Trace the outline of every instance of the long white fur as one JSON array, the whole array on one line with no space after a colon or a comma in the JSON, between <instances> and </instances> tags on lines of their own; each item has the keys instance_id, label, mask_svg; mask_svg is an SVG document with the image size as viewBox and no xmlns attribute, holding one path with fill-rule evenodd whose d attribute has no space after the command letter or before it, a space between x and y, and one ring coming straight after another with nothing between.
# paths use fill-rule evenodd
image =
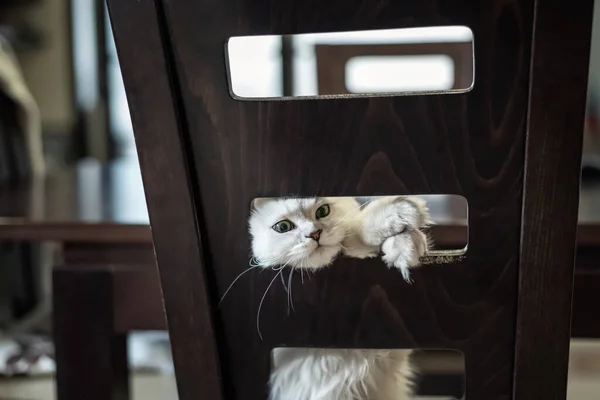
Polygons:
<instances>
[{"instance_id":1,"label":"long white fur","mask_svg":"<svg viewBox=\"0 0 600 400\"><path fill-rule=\"evenodd\" d=\"M277 400L404 400L409 398L409 391L412 372L409 363L410 350L366 350L332 349L277 348L273 352L273 370L270 380L270 399Z\"/></svg>"},{"instance_id":2,"label":"long white fur","mask_svg":"<svg viewBox=\"0 0 600 400\"><path fill-rule=\"evenodd\" d=\"M309 198L263 199L255 200L253 211L249 221L253 256L259 265L265 267L284 265L294 268L319 269L332 263L339 254L357 258L369 258L376 257L383 253L382 259L388 266L400 269L404 278L409 281L409 268L418 266L420 257L424 255L428 247L428 237L420 230L430 223L425 200L413 197L390 196L378 198L367 203L362 209L357 201L351 197L333 198ZM282 234L272 229L273 225L286 218L294 223L297 228ZM320 219L315 218L315 211L323 204L330 205L330 213L327 217ZM318 243L307 236L318 229L322 230L321 238Z\"/></svg>"},{"instance_id":3,"label":"long white fur","mask_svg":"<svg viewBox=\"0 0 600 400\"><path fill-rule=\"evenodd\" d=\"M412 197L382 197L369 202L363 207L353 198L318 198L260 199L255 201L249 222L253 255L258 265L266 268L281 265L299 269L319 269L331 264L339 254L359 258L370 258L379 256L390 267L395 267L400 270L405 280L410 281L409 269L419 265L419 259L428 249L428 237L420 230L429 224L428 211L424 200ZM410 350L374 350L277 348L273 354L273 370L270 380L270 399L275 400L402 400L409 398L409 379L411 372L409 362ZM282 219L289 219L296 228L286 233L278 233L271 227ZM316 209L325 204L330 205L330 215L320 219L315 218ZM319 242L311 239L309 235L316 230L322 230Z\"/></svg>"}]
</instances>

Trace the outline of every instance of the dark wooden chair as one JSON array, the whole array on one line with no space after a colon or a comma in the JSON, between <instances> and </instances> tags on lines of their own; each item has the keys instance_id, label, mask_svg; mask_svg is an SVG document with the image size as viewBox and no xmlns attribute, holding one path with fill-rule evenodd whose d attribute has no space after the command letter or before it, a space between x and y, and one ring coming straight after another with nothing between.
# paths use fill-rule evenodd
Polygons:
<instances>
[{"instance_id":1,"label":"dark wooden chair","mask_svg":"<svg viewBox=\"0 0 600 400\"><path fill-rule=\"evenodd\" d=\"M592 1L569 2L549 0L423 2L415 0L401 2L284 0L275 1L245 0L134 1L108 0L109 7L135 131L171 337L180 399L266 399L271 349L278 346L389 348L440 348L460 350L465 356L467 399L565 399L580 163L592 9ZM249 245L246 222L251 199L262 196L314 195L461 194L469 200L469 247L465 257L443 265L428 265L414 273L414 285L407 286L396 271L386 269L379 261L343 260L294 289L295 312L286 316L287 295L281 286L271 288L261 311L262 340L256 329L257 306L274 273L248 273L218 308L218 300L234 278L248 266ZM223 44L233 35L282 34L462 24L471 28L475 38L475 84L472 92L456 95L282 101L236 101L229 94Z\"/></svg>"}]
</instances>

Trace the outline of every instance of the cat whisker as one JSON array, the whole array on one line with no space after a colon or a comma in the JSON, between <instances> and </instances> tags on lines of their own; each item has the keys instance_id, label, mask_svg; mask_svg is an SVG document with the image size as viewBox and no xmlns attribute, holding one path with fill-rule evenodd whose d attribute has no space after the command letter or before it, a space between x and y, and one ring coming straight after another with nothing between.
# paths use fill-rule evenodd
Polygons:
<instances>
[{"instance_id":1,"label":"cat whisker","mask_svg":"<svg viewBox=\"0 0 600 400\"><path fill-rule=\"evenodd\" d=\"M257 267L261 266L261 264L258 260L253 257L253 258L250 259L249 264L249 265L253 267Z\"/></svg>"},{"instance_id":2,"label":"cat whisker","mask_svg":"<svg viewBox=\"0 0 600 400\"><path fill-rule=\"evenodd\" d=\"M369 204L377 199L376 197L372 197L363 204L361 206L358 211L351 211L342 216L341 218L337 220L335 226L334 224L333 228L336 228L347 219L352 216L361 214L365 207Z\"/></svg>"},{"instance_id":3,"label":"cat whisker","mask_svg":"<svg viewBox=\"0 0 600 400\"><path fill-rule=\"evenodd\" d=\"M269 260L265 260L261 261L257 259L253 256L250 260L249 265L262 267L264 268L269 266L278 264L278 263L282 258L283 257L279 257L275 259Z\"/></svg>"},{"instance_id":4,"label":"cat whisker","mask_svg":"<svg viewBox=\"0 0 600 400\"><path fill-rule=\"evenodd\" d=\"M346 223L345 218L337 221L335 225L334 225L330 228L332 231L338 229L342 229L346 232L345 233L344 237L349 237L356 234L360 232L360 228L354 232L351 230L346 226L344 225L345 221Z\"/></svg>"},{"instance_id":5,"label":"cat whisker","mask_svg":"<svg viewBox=\"0 0 600 400\"><path fill-rule=\"evenodd\" d=\"M281 271L289 264L291 260L286 263L277 267L276 267L271 268L275 271ZM288 287L287 289L286 284L283 275L281 274L280 276L282 284L282 285L286 291L286 294L288 291Z\"/></svg>"},{"instance_id":6,"label":"cat whisker","mask_svg":"<svg viewBox=\"0 0 600 400\"><path fill-rule=\"evenodd\" d=\"M223 300L228 293L234 285L241 277L243 275L249 271L258 267L259 266L251 266L239 274L233 281L229 286L222 296L218 304L218 306L219 308Z\"/></svg>"},{"instance_id":7,"label":"cat whisker","mask_svg":"<svg viewBox=\"0 0 600 400\"><path fill-rule=\"evenodd\" d=\"M283 275L281 274L280 276L282 285L289 297L289 295L288 286L287 288ZM289 314L289 299L288 301L288 316Z\"/></svg>"},{"instance_id":8,"label":"cat whisker","mask_svg":"<svg viewBox=\"0 0 600 400\"><path fill-rule=\"evenodd\" d=\"M316 268L314 264L309 260L311 259L306 259L306 261L309 265L310 267L314 269Z\"/></svg>"},{"instance_id":9,"label":"cat whisker","mask_svg":"<svg viewBox=\"0 0 600 400\"><path fill-rule=\"evenodd\" d=\"M288 299L288 307L287 311L288 317L290 314L290 306L291 304L291 309L295 312L292 295L292 287L291 287L294 269L294 267L292 267L288 278L288 285L287 289Z\"/></svg>"},{"instance_id":10,"label":"cat whisker","mask_svg":"<svg viewBox=\"0 0 600 400\"><path fill-rule=\"evenodd\" d=\"M278 277L278 275L282 275L283 269L282 267L277 274L273 278L267 287L262 297L258 308L256 322L257 332L261 340L264 340L261 333L260 328L260 312L264 301L269 290L273 284L274 282Z\"/></svg>"},{"instance_id":11,"label":"cat whisker","mask_svg":"<svg viewBox=\"0 0 600 400\"><path fill-rule=\"evenodd\" d=\"M270 267L272 268L277 267L280 262L283 258L283 256L272 259L269 259L261 261L260 261L255 258L251 259L250 261L250 265L263 267L264 268Z\"/></svg>"},{"instance_id":12,"label":"cat whisker","mask_svg":"<svg viewBox=\"0 0 600 400\"><path fill-rule=\"evenodd\" d=\"M254 257L251 258L250 263L251 265L254 264L258 266L264 267L273 266L277 265L282 260L284 256L280 256L272 259L266 259L262 261L260 261Z\"/></svg>"},{"instance_id":13,"label":"cat whisker","mask_svg":"<svg viewBox=\"0 0 600 400\"><path fill-rule=\"evenodd\" d=\"M289 263L289 260L288 262L282 265L281 265L274 267L270 268L274 271L280 271L284 269Z\"/></svg>"},{"instance_id":14,"label":"cat whisker","mask_svg":"<svg viewBox=\"0 0 600 400\"><path fill-rule=\"evenodd\" d=\"M333 226L334 228L339 226L342 222L345 222L345 220L353 216L361 214L360 213L360 211L356 212L357 211L350 211L337 220L335 225Z\"/></svg>"},{"instance_id":15,"label":"cat whisker","mask_svg":"<svg viewBox=\"0 0 600 400\"><path fill-rule=\"evenodd\" d=\"M344 238L350 237L356 235L360 232L361 232L361 229L359 228L355 230L348 228L345 233Z\"/></svg>"}]
</instances>

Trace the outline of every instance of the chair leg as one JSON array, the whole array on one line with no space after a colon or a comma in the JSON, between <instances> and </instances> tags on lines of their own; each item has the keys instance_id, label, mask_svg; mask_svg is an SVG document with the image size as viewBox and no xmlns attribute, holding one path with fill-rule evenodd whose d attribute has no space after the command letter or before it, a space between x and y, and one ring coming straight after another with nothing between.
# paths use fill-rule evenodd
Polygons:
<instances>
[{"instance_id":1,"label":"chair leg","mask_svg":"<svg viewBox=\"0 0 600 400\"><path fill-rule=\"evenodd\" d=\"M57 400L128 400L130 396L127 357L127 338L125 334L115 334L113 327L113 296L112 277L110 271L84 268L56 267L53 272L53 326L56 358Z\"/></svg>"}]
</instances>

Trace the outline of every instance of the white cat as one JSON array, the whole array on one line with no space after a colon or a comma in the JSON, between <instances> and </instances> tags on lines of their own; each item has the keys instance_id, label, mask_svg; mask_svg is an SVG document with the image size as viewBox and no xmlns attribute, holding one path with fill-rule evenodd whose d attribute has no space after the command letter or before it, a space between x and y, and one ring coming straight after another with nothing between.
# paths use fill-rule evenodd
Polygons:
<instances>
[{"instance_id":1,"label":"white cat","mask_svg":"<svg viewBox=\"0 0 600 400\"><path fill-rule=\"evenodd\" d=\"M258 265L265 267L285 266L297 269L319 269L331 264L339 254L362 259L380 256L387 266L399 268L405 280L410 281L409 268L419 266L419 259L428 249L428 237L420 230L430 224L425 200L411 197L382 197L360 204L355 198L318 198L258 199L254 201L252 214L249 221L253 255ZM410 369L408 360L411 350L373 350L278 348L273 352L273 370L270 380L270 399L276 400L407 400Z\"/></svg>"},{"instance_id":2,"label":"white cat","mask_svg":"<svg viewBox=\"0 0 600 400\"><path fill-rule=\"evenodd\" d=\"M342 254L356 258L369 258L378 256L383 253L382 259L389 266L399 268L404 278L409 280L409 268L419 266L419 259L427 250L429 238L420 230L430 223L425 200L412 197L395 197L389 196L367 201L362 207L356 199L350 197L330 198L318 198L256 199L253 204L253 211L249 221L253 256L259 265L265 267L284 265L296 268L318 269L331 264L338 255Z\"/></svg>"}]
</instances>

